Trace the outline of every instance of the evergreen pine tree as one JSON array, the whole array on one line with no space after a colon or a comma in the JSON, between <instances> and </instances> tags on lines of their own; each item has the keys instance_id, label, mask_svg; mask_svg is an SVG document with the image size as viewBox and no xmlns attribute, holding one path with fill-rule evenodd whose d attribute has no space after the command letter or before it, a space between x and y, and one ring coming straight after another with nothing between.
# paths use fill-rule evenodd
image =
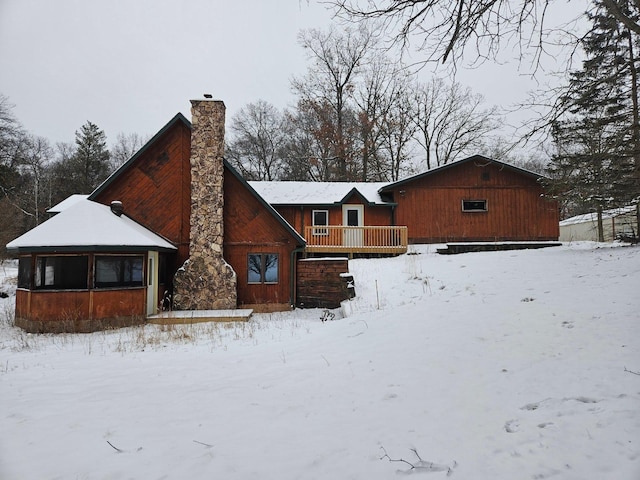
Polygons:
<instances>
[{"instance_id":1,"label":"evergreen pine tree","mask_svg":"<svg viewBox=\"0 0 640 480\"><path fill-rule=\"evenodd\" d=\"M640 195L639 167L640 139L638 120L638 81L637 74L638 60L635 55L640 37L618 22L598 1L598 7L593 14L589 14L593 27L582 43L586 56L582 69L571 74L568 90L561 100L567 113L553 125L552 133L557 150L550 164L551 191L564 200L567 214L595 211L601 213L604 208L628 204Z\"/></svg>"},{"instance_id":2,"label":"evergreen pine tree","mask_svg":"<svg viewBox=\"0 0 640 480\"><path fill-rule=\"evenodd\" d=\"M54 166L56 185L57 200L59 201L74 193L85 194L91 193L100 183L106 179L110 172L110 154L107 148L105 134L99 127L88 120L75 135L75 150L72 155L62 159Z\"/></svg>"}]
</instances>

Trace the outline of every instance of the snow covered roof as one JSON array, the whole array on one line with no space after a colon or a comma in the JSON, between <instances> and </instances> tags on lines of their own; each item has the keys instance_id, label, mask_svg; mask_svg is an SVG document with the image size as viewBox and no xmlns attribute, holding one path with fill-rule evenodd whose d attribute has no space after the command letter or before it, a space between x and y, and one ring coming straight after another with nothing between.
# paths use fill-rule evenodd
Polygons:
<instances>
[{"instance_id":1,"label":"snow covered roof","mask_svg":"<svg viewBox=\"0 0 640 480\"><path fill-rule=\"evenodd\" d=\"M589 222L597 222L597 213L593 212L579 215L560 221L560 226L565 226ZM613 218L622 215L632 213L636 210L636 205L631 205L629 206L606 210L602 211L602 218L605 219Z\"/></svg>"},{"instance_id":2,"label":"snow covered roof","mask_svg":"<svg viewBox=\"0 0 640 480\"><path fill-rule=\"evenodd\" d=\"M47 213L58 213L83 200L87 199L89 195L73 194L54 206L47 210Z\"/></svg>"},{"instance_id":3,"label":"snow covered roof","mask_svg":"<svg viewBox=\"0 0 640 480\"><path fill-rule=\"evenodd\" d=\"M491 164L497 165L501 168L505 168L532 178L539 179L544 177L541 174L524 169L520 167L496 160L480 155L473 155L473 156L434 168L425 172L402 179L392 183L383 184L382 189L382 193L387 192L394 188L419 179L439 173L445 170L459 167L459 166L469 162L476 162L476 166L485 166Z\"/></svg>"},{"instance_id":4,"label":"snow covered roof","mask_svg":"<svg viewBox=\"0 0 640 480\"><path fill-rule=\"evenodd\" d=\"M389 205L393 203L383 200L378 191L388 183L381 182L313 182L289 181L252 181L248 182L265 201L273 205L330 205L343 203L354 190L360 193L365 200L371 204Z\"/></svg>"},{"instance_id":5,"label":"snow covered roof","mask_svg":"<svg viewBox=\"0 0 640 480\"><path fill-rule=\"evenodd\" d=\"M7 244L7 250L15 252L44 251L86 251L109 250L113 251L152 250L176 250L176 247L162 237L144 227L125 215L118 216L111 212L110 207L85 199L81 199L48 220Z\"/></svg>"}]
</instances>

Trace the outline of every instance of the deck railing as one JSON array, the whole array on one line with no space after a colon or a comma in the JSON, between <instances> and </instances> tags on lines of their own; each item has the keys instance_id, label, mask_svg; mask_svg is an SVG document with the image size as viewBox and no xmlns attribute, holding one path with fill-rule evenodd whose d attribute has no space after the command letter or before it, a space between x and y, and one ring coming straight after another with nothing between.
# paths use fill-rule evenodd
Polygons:
<instances>
[{"instance_id":1,"label":"deck railing","mask_svg":"<svg viewBox=\"0 0 640 480\"><path fill-rule=\"evenodd\" d=\"M337 226L310 226L305 228L305 238L307 242L306 250L310 252L323 253L362 253L401 254L407 252L408 236L406 226L367 226L359 227Z\"/></svg>"}]
</instances>

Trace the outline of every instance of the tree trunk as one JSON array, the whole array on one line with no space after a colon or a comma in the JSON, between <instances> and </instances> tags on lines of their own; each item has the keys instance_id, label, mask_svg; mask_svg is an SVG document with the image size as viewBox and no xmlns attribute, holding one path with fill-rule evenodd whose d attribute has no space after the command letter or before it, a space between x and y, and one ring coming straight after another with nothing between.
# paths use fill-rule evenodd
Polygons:
<instances>
[{"instance_id":1,"label":"tree trunk","mask_svg":"<svg viewBox=\"0 0 640 480\"><path fill-rule=\"evenodd\" d=\"M603 211L602 206L600 203L597 207L597 226L598 238L598 242L604 242L604 238L603 217Z\"/></svg>"},{"instance_id":2,"label":"tree trunk","mask_svg":"<svg viewBox=\"0 0 640 480\"><path fill-rule=\"evenodd\" d=\"M630 54L629 64L632 82L631 83L632 115L633 123L632 127L633 149L634 149L633 156L634 160L636 185L640 184L640 111L638 95L638 72L636 66L636 60L633 47L633 36L630 31L628 39L629 56Z\"/></svg>"}]
</instances>

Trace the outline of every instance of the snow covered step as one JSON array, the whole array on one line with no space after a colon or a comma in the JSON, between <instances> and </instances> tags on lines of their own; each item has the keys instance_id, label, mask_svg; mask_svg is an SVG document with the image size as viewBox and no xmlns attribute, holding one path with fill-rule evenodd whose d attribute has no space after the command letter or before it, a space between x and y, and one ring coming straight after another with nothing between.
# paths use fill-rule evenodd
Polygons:
<instances>
[{"instance_id":1,"label":"snow covered step","mask_svg":"<svg viewBox=\"0 0 640 480\"><path fill-rule=\"evenodd\" d=\"M215 322L248 321L254 311L251 309L227 309L223 310L192 310L170 311L163 312L146 317L149 323L160 324L183 324L209 322Z\"/></svg>"}]
</instances>

